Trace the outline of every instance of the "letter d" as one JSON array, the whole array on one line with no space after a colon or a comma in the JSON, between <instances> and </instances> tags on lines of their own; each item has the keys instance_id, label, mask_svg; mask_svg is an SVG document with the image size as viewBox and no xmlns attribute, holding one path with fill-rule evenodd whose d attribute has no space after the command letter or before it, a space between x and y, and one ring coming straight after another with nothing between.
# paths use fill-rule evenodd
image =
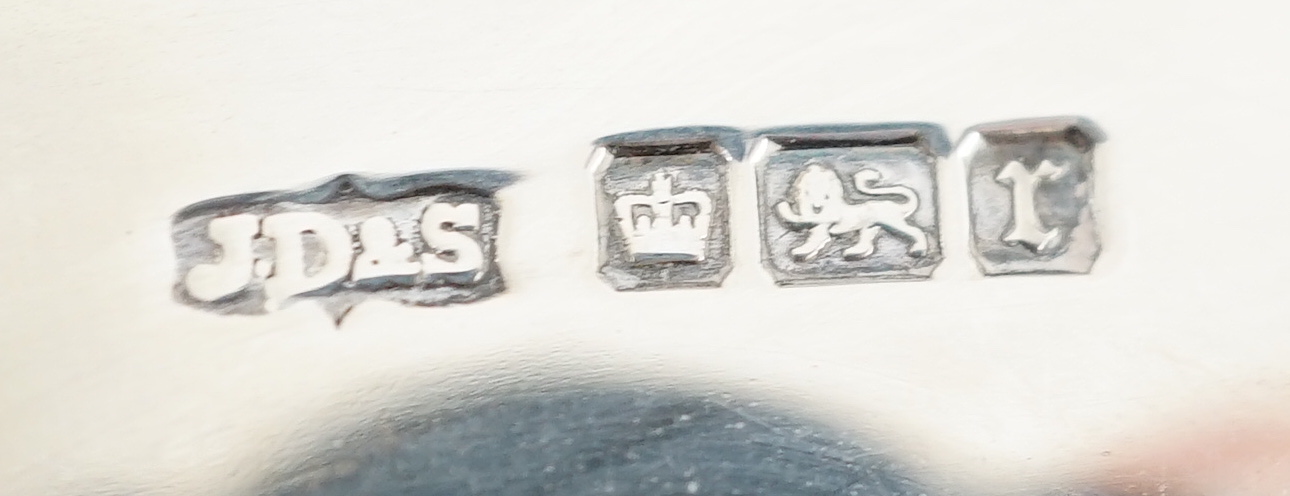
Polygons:
<instances>
[{"instance_id":1,"label":"letter d","mask_svg":"<svg viewBox=\"0 0 1290 496\"><path fill-rule=\"evenodd\" d=\"M349 232L337 221L323 214L314 212L292 212L272 215L265 218L262 226L263 234L273 239L275 246L275 264L272 275L266 280L264 285L266 296L265 309L271 311L278 309L287 298L324 287L347 276L354 255L353 240ZM322 244L325 254L322 264L311 274L306 274L303 240L304 233L313 233Z\"/></svg>"}]
</instances>

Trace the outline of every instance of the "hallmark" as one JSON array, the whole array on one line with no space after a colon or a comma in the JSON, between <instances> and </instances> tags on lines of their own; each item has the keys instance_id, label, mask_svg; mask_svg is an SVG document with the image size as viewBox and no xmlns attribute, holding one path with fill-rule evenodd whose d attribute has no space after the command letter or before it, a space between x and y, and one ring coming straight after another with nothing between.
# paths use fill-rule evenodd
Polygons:
<instances>
[{"instance_id":1,"label":"hallmark","mask_svg":"<svg viewBox=\"0 0 1290 496\"><path fill-rule=\"evenodd\" d=\"M705 260L712 216L712 201L710 195L701 190L691 189L678 192L674 190L675 176L665 172L654 174L650 184L650 191L645 194L622 194L614 202L614 212L621 232L625 234L631 263L643 265L666 262L701 262Z\"/></svg>"},{"instance_id":2,"label":"hallmark","mask_svg":"<svg viewBox=\"0 0 1290 496\"><path fill-rule=\"evenodd\" d=\"M690 287L718 287L730 269L727 178L728 164L742 157L742 142L738 131L730 128L691 127L645 131L614 135L597 140L593 162L598 201L601 274L615 289L622 291Z\"/></svg>"},{"instance_id":3,"label":"hallmark","mask_svg":"<svg viewBox=\"0 0 1290 496\"><path fill-rule=\"evenodd\" d=\"M483 170L459 170L383 178L341 175L309 189L239 195L209 200L185 207L174 216L172 236L178 260L177 300L195 307L226 314L261 314L274 311L299 300L318 300L337 322L357 303L373 296L411 305L432 306L471 302L497 294L505 288L494 257L500 207L492 195L515 180L514 174Z\"/></svg>"},{"instance_id":4,"label":"hallmark","mask_svg":"<svg viewBox=\"0 0 1290 496\"><path fill-rule=\"evenodd\" d=\"M958 153L967 168L973 254L985 275L1033 273L1088 273L1101 251L1091 204L1093 185L1093 154L1096 144L1104 140L1101 130L1089 120L1075 117L1055 117L1030 119L984 124L970 128L958 146Z\"/></svg>"},{"instance_id":5,"label":"hallmark","mask_svg":"<svg viewBox=\"0 0 1290 496\"><path fill-rule=\"evenodd\" d=\"M936 164L950 147L941 128L929 123L788 127L759 131L754 139L763 248L763 261L778 285L800 285L928 278L942 259L937 212Z\"/></svg>"}]
</instances>

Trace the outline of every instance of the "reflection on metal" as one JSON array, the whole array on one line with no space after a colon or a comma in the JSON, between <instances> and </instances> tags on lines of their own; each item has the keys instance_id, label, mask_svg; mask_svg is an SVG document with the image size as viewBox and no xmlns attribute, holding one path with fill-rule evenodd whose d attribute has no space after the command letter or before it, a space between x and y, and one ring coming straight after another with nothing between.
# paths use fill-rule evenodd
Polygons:
<instances>
[{"instance_id":1,"label":"reflection on metal","mask_svg":"<svg viewBox=\"0 0 1290 496\"><path fill-rule=\"evenodd\" d=\"M757 173L764 263L779 285L798 285L928 278L941 260L937 206L936 163L950 148L944 133L938 126L920 123L791 127L764 130L756 134L753 147L758 153Z\"/></svg>"},{"instance_id":2,"label":"reflection on metal","mask_svg":"<svg viewBox=\"0 0 1290 496\"><path fill-rule=\"evenodd\" d=\"M638 382L628 387L566 387L545 385L520 393L493 393L486 386L473 405L449 409L431 405L401 409L399 415L386 415L372 409L360 424L335 432L318 432L318 443L296 460L278 460L269 465L282 471L268 474L251 494L280 496L423 495L429 496L528 495L592 496L616 494L637 496L716 495L809 496L936 496L957 493L936 486L924 476L925 467L911 457L902 459L884 439L837 431L806 416L756 401L711 394L651 390Z\"/></svg>"},{"instance_id":3,"label":"reflection on metal","mask_svg":"<svg viewBox=\"0 0 1290 496\"><path fill-rule=\"evenodd\" d=\"M601 274L617 291L719 286L730 269L729 212L727 185L728 164L743 157L739 130L716 127L687 127L636 132L604 137L594 143L598 147L593 157L599 221Z\"/></svg>"},{"instance_id":4,"label":"reflection on metal","mask_svg":"<svg viewBox=\"0 0 1290 496\"><path fill-rule=\"evenodd\" d=\"M258 314L276 310L298 299L318 299L338 322L356 303L373 296L413 305L430 306L470 302L496 294L503 289L502 276L493 258L500 210L492 194L516 179L511 173L465 169L386 178L341 175L311 189L238 195L201 202L184 208L174 216L173 239L178 260L177 300L219 313Z\"/></svg>"},{"instance_id":5,"label":"reflection on metal","mask_svg":"<svg viewBox=\"0 0 1290 496\"><path fill-rule=\"evenodd\" d=\"M973 251L983 272L988 275L1031 273L1088 273L1101 250L1091 205L1093 186L1093 156L1095 145L1105 137L1091 121L1075 117L1055 117L1011 121L978 125L968 130L956 151L967 168Z\"/></svg>"}]
</instances>

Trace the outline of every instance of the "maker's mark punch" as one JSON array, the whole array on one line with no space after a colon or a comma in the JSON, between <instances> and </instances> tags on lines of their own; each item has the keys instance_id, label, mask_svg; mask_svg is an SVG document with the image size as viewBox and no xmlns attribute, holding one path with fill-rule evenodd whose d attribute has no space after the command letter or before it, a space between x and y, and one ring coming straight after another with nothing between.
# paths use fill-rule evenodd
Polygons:
<instances>
[{"instance_id":1,"label":"maker's mark punch","mask_svg":"<svg viewBox=\"0 0 1290 496\"><path fill-rule=\"evenodd\" d=\"M178 262L177 300L218 313L259 314L276 310L298 299L319 300L338 322L352 306L372 296L412 305L432 306L474 301L503 291L503 280L494 258L500 208L492 194L516 179L511 173L481 170L461 170L382 178L342 175L311 189L249 194L209 200L186 207L174 216L173 236Z\"/></svg>"}]
</instances>

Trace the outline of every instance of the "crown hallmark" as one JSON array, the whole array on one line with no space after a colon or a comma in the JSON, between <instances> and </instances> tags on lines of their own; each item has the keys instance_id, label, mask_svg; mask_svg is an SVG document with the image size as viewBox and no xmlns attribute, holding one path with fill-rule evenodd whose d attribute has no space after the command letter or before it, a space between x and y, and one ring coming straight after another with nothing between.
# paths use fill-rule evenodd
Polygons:
<instances>
[{"instance_id":1,"label":"crown hallmark","mask_svg":"<svg viewBox=\"0 0 1290 496\"><path fill-rule=\"evenodd\" d=\"M600 275L616 291L644 291L662 289L719 287L731 268L727 171L729 164L742 158L743 135L740 130L722 127L697 126L636 131L603 137L597 140L590 164L597 189L597 212L600 247Z\"/></svg>"},{"instance_id":2,"label":"crown hallmark","mask_svg":"<svg viewBox=\"0 0 1290 496\"><path fill-rule=\"evenodd\" d=\"M644 194L624 194L613 203L616 219L626 240L631 259L634 263L699 262L705 260L706 247L712 215L712 203L708 194L699 190L674 191L675 178L671 173L659 172L654 175L650 184L650 190Z\"/></svg>"}]
</instances>

